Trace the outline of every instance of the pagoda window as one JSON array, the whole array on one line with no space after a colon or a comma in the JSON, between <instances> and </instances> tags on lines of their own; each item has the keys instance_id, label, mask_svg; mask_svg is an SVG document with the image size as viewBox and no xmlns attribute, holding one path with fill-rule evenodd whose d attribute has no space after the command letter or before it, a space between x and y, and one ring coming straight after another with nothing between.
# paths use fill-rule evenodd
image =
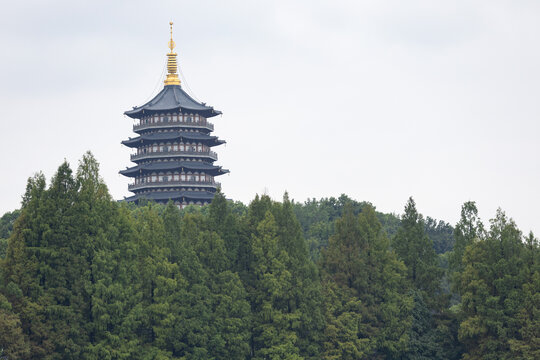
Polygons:
<instances>
[{"instance_id":1,"label":"pagoda window","mask_svg":"<svg viewBox=\"0 0 540 360\"><path fill-rule=\"evenodd\" d=\"M157 180L157 176L155 175L154 175L151 177L151 181L154 182L158 181Z\"/></svg>"},{"instance_id":2,"label":"pagoda window","mask_svg":"<svg viewBox=\"0 0 540 360\"><path fill-rule=\"evenodd\" d=\"M195 181L199 182L197 181L199 181L199 176L197 175L195 175Z\"/></svg>"},{"instance_id":3,"label":"pagoda window","mask_svg":"<svg viewBox=\"0 0 540 360\"><path fill-rule=\"evenodd\" d=\"M205 175L201 175L200 177L200 181L202 182L206 182L206 176Z\"/></svg>"},{"instance_id":4,"label":"pagoda window","mask_svg":"<svg viewBox=\"0 0 540 360\"><path fill-rule=\"evenodd\" d=\"M152 152L157 152L158 150L158 149L157 145L154 145L152 149Z\"/></svg>"},{"instance_id":5,"label":"pagoda window","mask_svg":"<svg viewBox=\"0 0 540 360\"><path fill-rule=\"evenodd\" d=\"M178 145L174 144L172 148L173 151L178 151Z\"/></svg>"},{"instance_id":6,"label":"pagoda window","mask_svg":"<svg viewBox=\"0 0 540 360\"><path fill-rule=\"evenodd\" d=\"M168 123L169 121L169 117L168 116L164 116L163 118L163 122L164 122Z\"/></svg>"},{"instance_id":7,"label":"pagoda window","mask_svg":"<svg viewBox=\"0 0 540 360\"><path fill-rule=\"evenodd\" d=\"M198 147L198 152L202 152L203 151L202 147L203 146L199 144Z\"/></svg>"},{"instance_id":8,"label":"pagoda window","mask_svg":"<svg viewBox=\"0 0 540 360\"><path fill-rule=\"evenodd\" d=\"M169 181L169 177L167 176L163 176L162 179L163 182L168 182Z\"/></svg>"},{"instance_id":9,"label":"pagoda window","mask_svg":"<svg viewBox=\"0 0 540 360\"><path fill-rule=\"evenodd\" d=\"M173 181L179 181L179 176L180 175L177 174L173 175Z\"/></svg>"},{"instance_id":10,"label":"pagoda window","mask_svg":"<svg viewBox=\"0 0 540 360\"><path fill-rule=\"evenodd\" d=\"M196 123L200 122L199 121L199 115L195 115L194 118Z\"/></svg>"},{"instance_id":11,"label":"pagoda window","mask_svg":"<svg viewBox=\"0 0 540 360\"><path fill-rule=\"evenodd\" d=\"M191 115L187 115L189 116L186 116L186 122L190 123L193 122L193 117Z\"/></svg>"},{"instance_id":12,"label":"pagoda window","mask_svg":"<svg viewBox=\"0 0 540 360\"><path fill-rule=\"evenodd\" d=\"M180 144L179 149L180 147L180 151L184 151L185 147L184 149L184 144Z\"/></svg>"},{"instance_id":13,"label":"pagoda window","mask_svg":"<svg viewBox=\"0 0 540 360\"><path fill-rule=\"evenodd\" d=\"M181 174L181 181L186 181L186 175L185 174Z\"/></svg>"}]
</instances>

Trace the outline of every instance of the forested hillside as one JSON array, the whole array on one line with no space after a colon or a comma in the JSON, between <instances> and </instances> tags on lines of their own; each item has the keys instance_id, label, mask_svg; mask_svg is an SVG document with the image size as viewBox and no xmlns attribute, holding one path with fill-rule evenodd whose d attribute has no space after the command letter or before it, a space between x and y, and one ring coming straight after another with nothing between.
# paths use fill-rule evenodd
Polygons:
<instances>
[{"instance_id":1,"label":"forested hillside","mask_svg":"<svg viewBox=\"0 0 540 360\"><path fill-rule=\"evenodd\" d=\"M85 155L74 173L67 163L62 164L48 185L42 173L29 179L20 210L5 214L0 220L0 359L258 359L540 359L540 261L538 240L531 234L524 236L512 220L499 210L489 224L481 224L475 202L464 203L459 221L455 226L420 215L411 197L400 216L378 213L371 204L352 200L345 196L295 203L285 194L281 203L260 195L246 205L228 200L219 192L210 205L201 208L189 207L181 211L173 205L161 206L150 203L138 206L114 201L99 175L98 164L90 153Z\"/></svg>"}]
</instances>

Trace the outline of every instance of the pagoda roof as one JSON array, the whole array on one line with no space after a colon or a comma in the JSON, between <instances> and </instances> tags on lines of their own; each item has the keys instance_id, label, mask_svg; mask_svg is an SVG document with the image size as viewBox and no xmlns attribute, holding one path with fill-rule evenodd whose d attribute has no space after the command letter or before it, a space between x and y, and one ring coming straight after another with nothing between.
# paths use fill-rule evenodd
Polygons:
<instances>
[{"instance_id":1,"label":"pagoda roof","mask_svg":"<svg viewBox=\"0 0 540 360\"><path fill-rule=\"evenodd\" d=\"M157 201L172 200L180 200L182 199L195 200L211 201L214 196L214 192L204 191L156 191L150 192L137 194L130 197L125 198L125 201L131 202L140 200L145 199Z\"/></svg>"},{"instance_id":2,"label":"pagoda roof","mask_svg":"<svg viewBox=\"0 0 540 360\"><path fill-rule=\"evenodd\" d=\"M229 172L229 170L224 169L220 166L214 165L206 162L198 161L154 161L154 162L143 164L139 164L133 167L122 170L118 173L130 177L134 177L141 173L176 170L177 169L204 172L210 175L215 176L221 175Z\"/></svg>"},{"instance_id":3,"label":"pagoda roof","mask_svg":"<svg viewBox=\"0 0 540 360\"><path fill-rule=\"evenodd\" d=\"M178 111L199 114L207 118L222 114L221 112L204 103L200 103L187 94L181 87L180 85L166 85L163 90L159 93L151 100L139 107L135 107L131 110L126 111L124 114L133 118L139 118L143 116L143 114L170 111Z\"/></svg>"},{"instance_id":4,"label":"pagoda roof","mask_svg":"<svg viewBox=\"0 0 540 360\"><path fill-rule=\"evenodd\" d=\"M129 140L122 141L122 145L123 144L129 147L137 147L140 143L145 141L152 142L157 142L165 140L174 140L181 139L201 141L201 142L206 143L211 146L220 145L226 142L223 140L219 140L217 136L213 136L206 134L197 132L181 131L168 131L166 132L161 132L144 134Z\"/></svg>"}]
</instances>

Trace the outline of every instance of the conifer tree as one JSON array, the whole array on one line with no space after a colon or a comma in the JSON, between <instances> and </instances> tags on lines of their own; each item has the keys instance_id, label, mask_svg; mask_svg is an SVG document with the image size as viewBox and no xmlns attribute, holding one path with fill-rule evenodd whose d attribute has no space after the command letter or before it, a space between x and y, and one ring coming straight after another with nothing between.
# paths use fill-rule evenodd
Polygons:
<instances>
[{"instance_id":1,"label":"conifer tree","mask_svg":"<svg viewBox=\"0 0 540 360\"><path fill-rule=\"evenodd\" d=\"M208 275L206 282L212 296L211 307L211 317L209 329L208 356L218 359L245 359L249 352L250 324L251 316L249 303L247 299L247 294L238 275L230 270L231 266L223 239L216 232L202 231L195 247L195 251Z\"/></svg>"},{"instance_id":2,"label":"conifer tree","mask_svg":"<svg viewBox=\"0 0 540 360\"><path fill-rule=\"evenodd\" d=\"M9 301L15 314L19 316L24 336L27 338L30 348L28 358L34 358L39 359L51 351L52 345L48 335L51 330L45 320L45 306L47 302L42 297L43 290L40 286L38 273L39 263L34 248L39 245L39 234L43 231L44 225L41 221L42 217L39 210L45 196L46 183L43 174L39 173L28 179L25 193L23 197L21 215L14 224L14 228L9 240L6 257L2 263L2 292Z\"/></svg>"},{"instance_id":3,"label":"conifer tree","mask_svg":"<svg viewBox=\"0 0 540 360\"><path fill-rule=\"evenodd\" d=\"M411 292L414 298L414 307L412 313L413 319L411 328L409 334L409 339L407 351L402 357L403 360L428 360L437 359L444 360L445 358L439 356L439 345L437 342L434 320L427 305L424 300L422 292L417 290L412 290Z\"/></svg>"},{"instance_id":4,"label":"conifer tree","mask_svg":"<svg viewBox=\"0 0 540 360\"><path fill-rule=\"evenodd\" d=\"M135 306L134 302L136 298L133 289L136 261L135 225L126 206L119 207L112 199L105 184L99 174L99 164L89 151L80 160L76 176L78 187L77 199L74 205L76 214L74 224L78 230L78 235L74 240L77 250L87 260L87 269L80 278L81 282L79 291L85 295L82 300L90 304L85 314L85 326L89 335L89 342L84 350L82 359L120 359L133 358L136 341L135 329L130 323L130 310Z\"/></svg>"},{"instance_id":5,"label":"conifer tree","mask_svg":"<svg viewBox=\"0 0 540 360\"><path fill-rule=\"evenodd\" d=\"M287 303L287 309L290 314L298 314L299 320L295 329L301 356L307 359L313 358L320 359L320 349L318 345L322 340L324 328L324 319L322 299L322 291L317 267L310 259L306 243L300 225L297 220L287 193L285 192L282 203L274 203L272 211L277 227L278 247L288 255L288 260L285 265L288 271L293 275L291 279L292 283L291 290L283 301Z\"/></svg>"},{"instance_id":6,"label":"conifer tree","mask_svg":"<svg viewBox=\"0 0 540 360\"><path fill-rule=\"evenodd\" d=\"M287 270L286 265L289 260L288 255L285 250L280 250L278 245L277 226L272 212L268 211L257 227L257 232L252 243L254 280L252 296L253 326L252 358L257 360L268 359L286 359L297 360L302 359L298 345L298 338L294 330L295 325L299 320L299 314L295 312L289 312L288 304L285 300L292 289L292 274Z\"/></svg>"},{"instance_id":7,"label":"conifer tree","mask_svg":"<svg viewBox=\"0 0 540 360\"><path fill-rule=\"evenodd\" d=\"M522 287L523 298L523 302L518 314L519 326L519 335L514 339L509 340L512 356L514 358L527 360L531 360L540 358L540 249L538 241L531 232L526 238L525 247L525 268L526 280Z\"/></svg>"},{"instance_id":8,"label":"conifer tree","mask_svg":"<svg viewBox=\"0 0 540 360\"><path fill-rule=\"evenodd\" d=\"M88 268L87 257L80 253L78 245L79 235L78 230L75 225L77 215L74 205L77 199L77 185L68 162L64 162L58 169L45 193L44 199L38 211L43 227L43 232L38 233L38 243L33 247L39 263L38 274L41 289L43 293L39 302L45 305L46 321L50 330L48 336L53 347L51 352L65 354L69 357L81 357L82 352L88 341L88 334L84 326L85 319L84 314L88 312L88 302L84 301L87 295L84 291L86 279L85 274Z\"/></svg>"},{"instance_id":9,"label":"conifer tree","mask_svg":"<svg viewBox=\"0 0 540 360\"><path fill-rule=\"evenodd\" d=\"M182 230L182 217L179 210L172 201L169 201L162 215L165 233L165 246L167 250L167 255L170 262L174 263L178 262L181 251L182 241L181 242Z\"/></svg>"},{"instance_id":10,"label":"conifer tree","mask_svg":"<svg viewBox=\"0 0 540 360\"><path fill-rule=\"evenodd\" d=\"M408 201L405 207L405 212L401 219L400 226L392 242L392 246L398 256L404 263L407 268L407 277L413 287L425 293L425 300L429 303L434 301L435 294L439 291L439 282L442 272L438 266L437 256L433 247L433 243L425 233L425 227L422 216L417 212L415 203L411 196Z\"/></svg>"},{"instance_id":11,"label":"conifer tree","mask_svg":"<svg viewBox=\"0 0 540 360\"><path fill-rule=\"evenodd\" d=\"M463 318L459 330L459 337L465 346L464 359L494 358L503 359L512 359L510 345L521 338L520 330L523 324L520 320L519 314L524 302L523 286L527 283L526 268L524 261L524 251L520 232L513 221L507 218L505 214L499 209L495 218L491 222L490 230L485 239L478 240L466 247L463 258L463 272L460 278L459 291L462 299L461 308Z\"/></svg>"},{"instance_id":12,"label":"conifer tree","mask_svg":"<svg viewBox=\"0 0 540 360\"><path fill-rule=\"evenodd\" d=\"M240 244L239 241L238 226L236 222L236 218L232 213L228 203L223 193L218 189L209 207L208 220L208 228L215 232L225 241L225 249L231 269L239 271L238 254Z\"/></svg>"},{"instance_id":13,"label":"conifer tree","mask_svg":"<svg viewBox=\"0 0 540 360\"><path fill-rule=\"evenodd\" d=\"M469 201L462 205L461 212L461 216L459 221L456 225L454 230L455 244L452 252L450 256L450 268L453 273L459 273L464 269L461 262L466 246L472 244L475 239L483 238L484 234L484 228L482 223L478 216L478 211L475 202ZM460 281L455 279L454 281Z\"/></svg>"},{"instance_id":14,"label":"conifer tree","mask_svg":"<svg viewBox=\"0 0 540 360\"><path fill-rule=\"evenodd\" d=\"M162 287L166 286L170 277L171 267L166 257L164 225L154 206L150 204L140 209L137 215L136 224L137 240L136 287L137 304L133 309L135 319L138 323L136 332L146 355L144 356L158 356L161 352L155 342L157 337L156 330L161 320L166 314L166 307L163 300L157 295L164 291Z\"/></svg>"},{"instance_id":15,"label":"conifer tree","mask_svg":"<svg viewBox=\"0 0 540 360\"><path fill-rule=\"evenodd\" d=\"M21 322L17 314L13 313L11 305L5 296L0 293L0 359L27 359L30 352L30 348L26 336L23 334Z\"/></svg>"},{"instance_id":16,"label":"conifer tree","mask_svg":"<svg viewBox=\"0 0 540 360\"><path fill-rule=\"evenodd\" d=\"M405 350L410 322L409 313L412 301L406 294L406 289L403 284L405 269L403 265L389 250L389 243L385 235L372 207L366 207L359 217L355 216L351 205L345 205L342 217L335 222L336 233L330 238L328 248L323 254L323 272L327 323L326 328L325 359L361 359L396 358Z\"/></svg>"}]
</instances>

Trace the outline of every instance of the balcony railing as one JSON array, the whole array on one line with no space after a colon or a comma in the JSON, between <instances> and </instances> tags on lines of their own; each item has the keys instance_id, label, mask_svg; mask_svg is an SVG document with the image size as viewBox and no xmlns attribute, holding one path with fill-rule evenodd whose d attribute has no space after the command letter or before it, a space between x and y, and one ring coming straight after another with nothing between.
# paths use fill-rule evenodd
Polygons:
<instances>
[{"instance_id":1,"label":"balcony railing","mask_svg":"<svg viewBox=\"0 0 540 360\"><path fill-rule=\"evenodd\" d=\"M185 121L169 121L167 122L144 123L133 125L133 130L136 131L149 129L160 128L188 127L189 128L204 128L213 131L215 125L207 121L193 122L194 121L189 122Z\"/></svg>"},{"instance_id":2,"label":"balcony railing","mask_svg":"<svg viewBox=\"0 0 540 360\"><path fill-rule=\"evenodd\" d=\"M216 152L210 151L203 151L199 152L197 151L163 151L161 152L151 152L135 154L131 154L130 159L134 161L142 159L154 158L169 157L180 157L184 156L193 157L207 157L217 162L218 157Z\"/></svg>"},{"instance_id":3,"label":"balcony railing","mask_svg":"<svg viewBox=\"0 0 540 360\"><path fill-rule=\"evenodd\" d=\"M220 182L208 181L164 181L160 182L155 182L137 183L139 184L134 183L128 185L128 190L136 190L144 188L150 188L169 187L173 186L190 187L207 187L216 188L221 186Z\"/></svg>"}]
</instances>

